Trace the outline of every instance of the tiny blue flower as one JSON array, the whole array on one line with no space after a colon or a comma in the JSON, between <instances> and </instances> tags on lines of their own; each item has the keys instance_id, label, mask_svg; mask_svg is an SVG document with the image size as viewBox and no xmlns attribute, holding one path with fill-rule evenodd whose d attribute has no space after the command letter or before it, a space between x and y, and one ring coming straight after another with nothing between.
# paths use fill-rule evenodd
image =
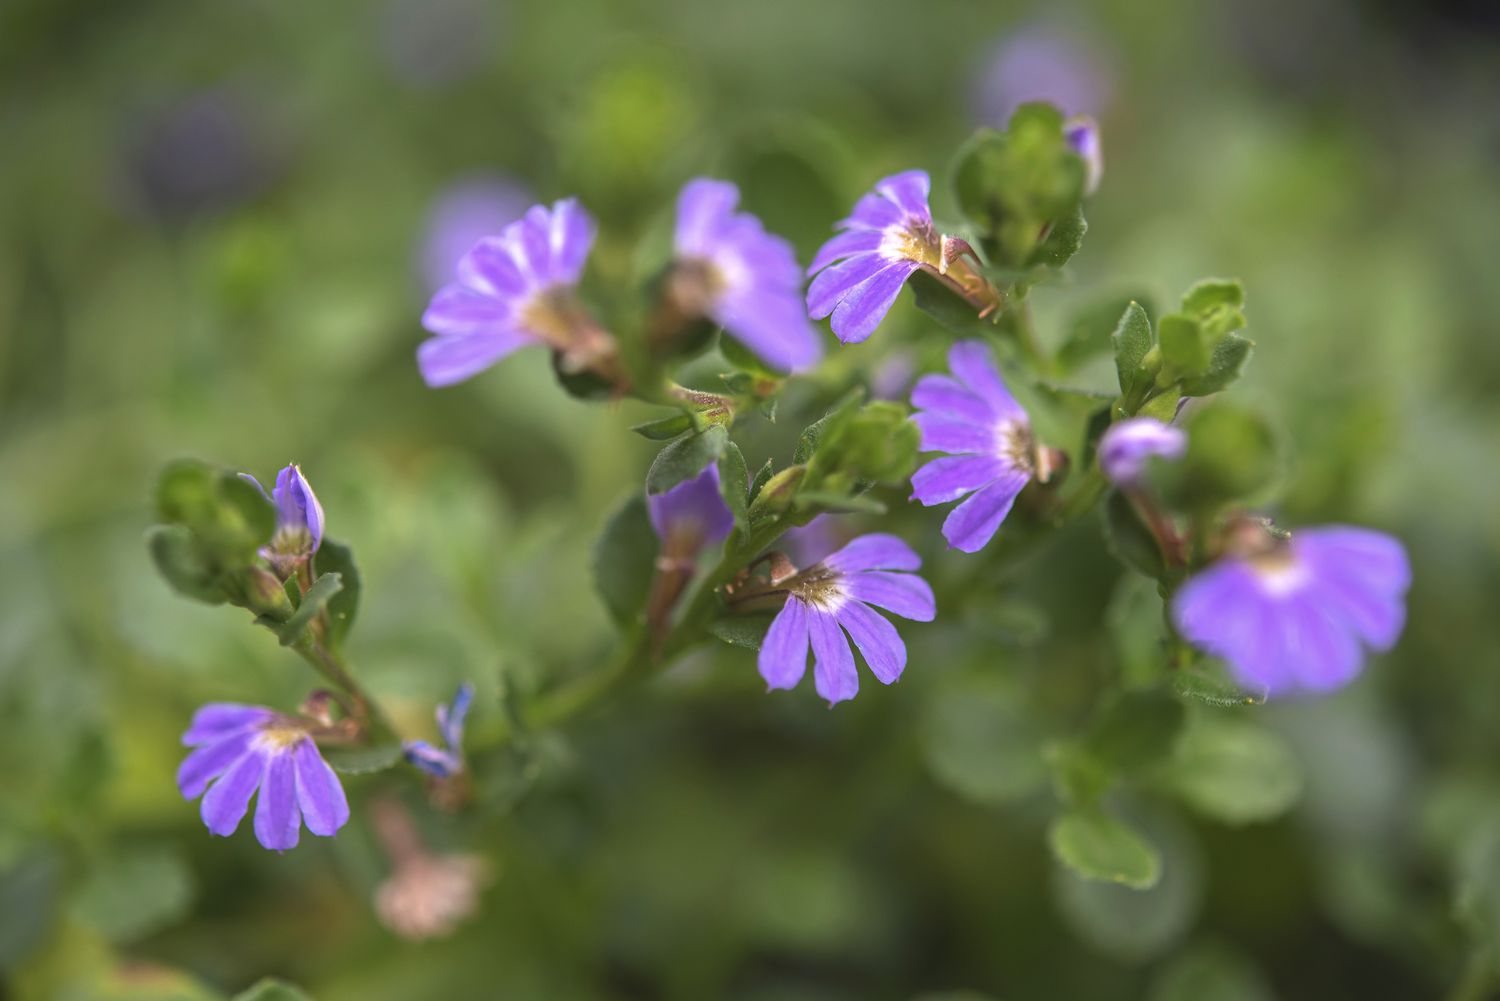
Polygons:
<instances>
[{"instance_id":1,"label":"tiny blue flower","mask_svg":"<svg viewBox=\"0 0 1500 1001\"><path fill-rule=\"evenodd\" d=\"M438 729L444 745L441 749L426 741L418 740L405 741L403 748L406 759L416 767L440 779L449 778L464 770L462 743L465 720L472 703L474 692L473 684L465 683L459 687L451 704L440 704L435 712Z\"/></svg>"},{"instance_id":2,"label":"tiny blue flower","mask_svg":"<svg viewBox=\"0 0 1500 1001\"><path fill-rule=\"evenodd\" d=\"M278 472L274 488L267 498L276 507L277 525L270 544L259 551L285 578L319 549L323 535L325 522L323 510L310 485L296 464L290 464ZM241 477L256 486L265 496L266 492L255 477L241 472Z\"/></svg>"}]
</instances>

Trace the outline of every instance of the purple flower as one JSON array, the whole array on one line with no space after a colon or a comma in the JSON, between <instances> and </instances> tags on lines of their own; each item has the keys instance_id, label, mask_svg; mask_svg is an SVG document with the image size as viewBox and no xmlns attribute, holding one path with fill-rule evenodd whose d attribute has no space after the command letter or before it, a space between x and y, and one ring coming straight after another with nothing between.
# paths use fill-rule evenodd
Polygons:
<instances>
[{"instance_id":1,"label":"purple flower","mask_svg":"<svg viewBox=\"0 0 1500 1001\"><path fill-rule=\"evenodd\" d=\"M260 553L285 577L319 549L324 531L324 513L310 485L296 464L290 464L279 471L274 488L268 498L276 508L277 526L269 546L262 548ZM240 473L241 477L256 486L264 496L265 491L257 479L250 474Z\"/></svg>"},{"instance_id":2,"label":"purple flower","mask_svg":"<svg viewBox=\"0 0 1500 1001\"><path fill-rule=\"evenodd\" d=\"M1090 116L1082 115L1068 120L1064 126L1064 136L1069 145L1084 161L1086 168L1084 193L1085 197L1093 196L1102 180L1103 168L1102 144L1097 123Z\"/></svg>"},{"instance_id":3,"label":"purple flower","mask_svg":"<svg viewBox=\"0 0 1500 1001\"><path fill-rule=\"evenodd\" d=\"M796 565L803 566L818 562L840 547L840 541L849 538L848 532L841 532L837 516L825 513L816 516L805 525L792 528L782 534L779 544L787 553Z\"/></svg>"},{"instance_id":4,"label":"purple flower","mask_svg":"<svg viewBox=\"0 0 1500 1001\"><path fill-rule=\"evenodd\" d=\"M426 741L412 740L404 742L403 751L408 762L439 779L448 778L463 771L462 741L465 721L473 700L474 688L470 683L464 683L459 687L451 704L439 704L435 712L438 729L444 745L440 748Z\"/></svg>"},{"instance_id":5,"label":"purple flower","mask_svg":"<svg viewBox=\"0 0 1500 1001\"><path fill-rule=\"evenodd\" d=\"M690 181L679 194L674 244L680 279L691 289L692 311L708 316L761 358L779 369L798 370L814 364L823 354L817 332L808 321L801 302L802 275L789 242L766 232L755 215L733 212L740 196L735 184L700 178Z\"/></svg>"},{"instance_id":6,"label":"purple flower","mask_svg":"<svg viewBox=\"0 0 1500 1001\"><path fill-rule=\"evenodd\" d=\"M521 219L506 226L499 237L484 238L457 263L457 280L441 288L433 297L422 318L423 327L437 335L422 343L416 355L425 382L436 388L466 380L523 346L544 342L562 351L572 345L578 313L568 292L579 280L595 234L593 221L574 199L565 199L548 208L538 205L529 209Z\"/></svg>"},{"instance_id":7,"label":"purple flower","mask_svg":"<svg viewBox=\"0 0 1500 1001\"><path fill-rule=\"evenodd\" d=\"M419 262L422 275L430 291L435 291L447 284L461 259L485 237L503 230L506 225L523 214L534 199L517 183L500 175L480 175L461 179L445 190L430 207L421 246Z\"/></svg>"},{"instance_id":8,"label":"purple flower","mask_svg":"<svg viewBox=\"0 0 1500 1001\"><path fill-rule=\"evenodd\" d=\"M1069 114L1100 111L1111 97L1111 74L1106 59L1086 35L1064 25L1040 21L1008 34L995 48L982 73L975 96L976 114L983 123L1002 125L1022 103L1046 100Z\"/></svg>"},{"instance_id":9,"label":"purple flower","mask_svg":"<svg viewBox=\"0 0 1500 1001\"><path fill-rule=\"evenodd\" d=\"M886 177L857 202L852 215L836 224L843 229L820 248L807 272L815 276L808 290L805 306L815 320L830 316L833 332L845 343L861 342L869 337L889 310L907 279L923 265L936 270L943 268L943 241L934 226L928 203L930 180L924 171L914 170Z\"/></svg>"},{"instance_id":10,"label":"purple flower","mask_svg":"<svg viewBox=\"0 0 1500 1001\"><path fill-rule=\"evenodd\" d=\"M1331 526L1297 531L1290 539L1273 537L1261 524L1245 522L1240 537L1250 532L1252 541L1187 581L1173 600L1173 617L1182 635L1199 648L1226 661L1239 683L1277 693L1301 690L1326 691L1347 683L1359 673L1366 647L1378 652L1391 648L1403 628L1410 567L1401 542L1385 534L1357 527Z\"/></svg>"},{"instance_id":11,"label":"purple flower","mask_svg":"<svg viewBox=\"0 0 1500 1001\"><path fill-rule=\"evenodd\" d=\"M675 561L692 561L705 546L717 543L726 538L734 526L733 516L723 499L717 467L711 464L693 479L683 482L660 494L647 496L648 511L651 523L661 541L663 555Z\"/></svg>"},{"instance_id":12,"label":"purple flower","mask_svg":"<svg viewBox=\"0 0 1500 1001\"><path fill-rule=\"evenodd\" d=\"M1184 453L1187 445L1187 436L1183 430L1150 417L1135 417L1111 425L1100 439L1098 450L1098 461L1105 475L1118 486L1132 484L1140 478L1150 457L1178 460Z\"/></svg>"},{"instance_id":13,"label":"purple flower","mask_svg":"<svg viewBox=\"0 0 1500 1001\"><path fill-rule=\"evenodd\" d=\"M913 499L931 507L967 496L946 518L942 531L951 546L965 552L974 553L990 542L1022 489L1033 477L1045 482L1048 472L1045 451L1037 447L1027 414L1009 393L984 342L972 340L956 343L948 354L952 375L926 375L917 382L911 398L923 450L950 453L925 464L912 476Z\"/></svg>"},{"instance_id":14,"label":"purple flower","mask_svg":"<svg viewBox=\"0 0 1500 1001\"><path fill-rule=\"evenodd\" d=\"M814 656L815 690L831 704L854 697L859 687L850 638L872 672L883 685L898 680L906 664L906 647L891 622L871 609L872 605L914 621L931 621L935 613L934 597L926 581L912 573L922 565L919 557L905 542L890 534L869 534L855 539L819 563L781 583L788 597L770 626L759 654L759 671L771 689L791 689L805 674L809 644Z\"/></svg>"},{"instance_id":15,"label":"purple flower","mask_svg":"<svg viewBox=\"0 0 1500 1001\"><path fill-rule=\"evenodd\" d=\"M224 837L233 834L247 810L251 796L259 790L254 820L255 837L267 849L283 851L297 846L302 823L315 835L332 836L349 820L349 809L342 785L301 723L265 707L215 702L199 708L181 742L194 749L178 768L177 781L182 795L189 800L202 796L201 815L210 832Z\"/></svg>"}]
</instances>

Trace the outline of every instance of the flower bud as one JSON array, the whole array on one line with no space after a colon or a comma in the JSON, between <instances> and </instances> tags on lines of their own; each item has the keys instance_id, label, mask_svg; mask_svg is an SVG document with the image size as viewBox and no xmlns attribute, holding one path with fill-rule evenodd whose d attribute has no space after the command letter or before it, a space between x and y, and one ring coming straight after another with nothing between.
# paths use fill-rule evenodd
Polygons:
<instances>
[{"instance_id":1,"label":"flower bud","mask_svg":"<svg viewBox=\"0 0 1500 1001\"><path fill-rule=\"evenodd\" d=\"M1098 126L1092 117L1081 115L1068 120L1064 126L1064 135L1069 145L1083 159L1086 169L1084 192L1084 197L1090 197L1096 192L1102 179L1103 168L1102 147Z\"/></svg>"}]
</instances>

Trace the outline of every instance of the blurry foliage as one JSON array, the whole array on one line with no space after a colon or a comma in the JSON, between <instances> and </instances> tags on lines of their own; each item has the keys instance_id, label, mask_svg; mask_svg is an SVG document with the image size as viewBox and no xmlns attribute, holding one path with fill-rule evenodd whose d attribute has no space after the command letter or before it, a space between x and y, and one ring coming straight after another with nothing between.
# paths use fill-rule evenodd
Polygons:
<instances>
[{"instance_id":1,"label":"blurry foliage","mask_svg":"<svg viewBox=\"0 0 1500 1001\"><path fill-rule=\"evenodd\" d=\"M1029 557L1021 544L965 564L934 547L937 512L903 511L927 558L944 618L908 632L912 663L902 683L830 712L804 694L765 696L745 650L708 650L575 733L552 734L487 765L484 810L432 823L433 841L488 854L500 875L477 918L450 939L417 947L392 938L366 904L388 866L362 825L278 858L244 838L210 839L172 784L183 723L202 700L296 704L308 678L268 632L245 630L237 612L181 602L155 576L141 546L156 469L184 453L263 473L295 458L314 477L334 535L359 550L363 608L350 655L412 733L464 678L479 685L475 732L504 726L501 693L584 673L608 657L609 617L635 614L628 589L594 594L589 557L625 482L644 482L654 444L621 429L661 415L582 404L555 390L545 358L525 354L457 390L427 392L411 364L425 292L416 267L425 212L448 184L476 170L509 173L545 200L576 192L604 223L593 269L634 276L634 237L664 234L677 185L697 171L736 179L749 208L808 255L874 177L912 165L934 171L971 130L969 91L987 52L1029 15L946 0L705 5L685 2L438 4L412 49L412 15L382 4L110 6L18 0L0 12L0 762L0 975L16 999L294 999L283 975L320 1001L407 997L1057 998L1241 1001L1424 996L1494 981L1500 948L1500 680L1498 434L1500 198L1493 21L1455 32L1420 7L1099 2L1075 11L1079 29L1106 46L1118 91L1101 117L1107 172L1073 276L1033 292L1040 332L1063 348L1068 388L1113 393L1118 378L1110 340L1127 302L1139 301L1171 359L1202 390L1237 359L1225 302L1170 305L1201 273L1236 274L1254 294L1240 404L1193 430L1259 447L1261 414L1287 433L1293 454L1265 457L1287 520L1374 523L1406 539L1417 572L1406 639L1350 690L1316 705L1256 706L1211 673L1177 674L1170 684L1198 699L1183 721L1123 734L1086 712L1105 687L1159 693L1166 637L1154 589L1067 537ZM1051 863L1042 844L1060 747L1073 795L1103 798L1151 852L1142 890L1081 879ZM747 436L746 469L792 458L797 430L828 411L840 386L791 390L777 419ZM930 366L947 337L903 299L872 343L843 350L829 367L851 377L903 340ZM866 469L819 471L842 487L899 473L905 445L883 452L872 420ZM1187 492L1259 491L1189 462ZM1131 768L1100 774L1089 741L1125 741Z\"/></svg>"}]
</instances>

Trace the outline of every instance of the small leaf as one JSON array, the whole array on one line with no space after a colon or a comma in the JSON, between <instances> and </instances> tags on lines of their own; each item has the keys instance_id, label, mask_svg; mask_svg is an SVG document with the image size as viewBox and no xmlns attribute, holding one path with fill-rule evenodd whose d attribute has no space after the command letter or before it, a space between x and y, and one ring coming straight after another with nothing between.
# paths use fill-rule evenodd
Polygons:
<instances>
[{"instance_id":1,"label":"small leaf","mask_svg":"<svg viewBox=\"0 0 1500 1001\"><path fill-rule=\"evenodd\" d=\"M803 465L793 465L770 477L756 493L749 510L750 524L757 527L787 511L794 501L807 474L807 467Z\"/></svg>"},{"instance_id":2,"label":"small leaf","mask_svg":"<svg viewBox=\"0 0 1500 1001\"><path fill-rule=\"evenodd\" d=\"M201 550L192 532L185 525L155 525L146 534L147 549L158 571L171 587L183 596L212 605L222 604L228 599L219 577L218 569Z\"/></svg>"},{"instance_id":3,"label":"small leaf","mask_svg":"<svg viewBox=\"0 0 1500 1001\"><path fill-rule=\"evenodd\" d=\"M1136 413L1140 416L1151 417L1164 423L1170 424L1174 421L1178 406L1183 396L1182 392L1175 388L1171 388L1155 395L1138 409Z\"/></svg>"},{"instance_id":4,"label":"small leaf","mask_svg":"<svg viewBox=\"0 0 1500 1001\"><path fill-rule=\"evenodd\" d=\"M1169 756L1183 731L1186 715L1183 704L1163 690L1125 692L1107 706L1093 725L1087 739L1087 745L1092 753L1115 769L1128 773L1140 770Z\"/></svg>"},{"instance_id":5,"label":"small leaf","mask_svg":"<svg viewBox=\"0 0 1500 1001\"><path fill-rule=\"evenodd\" d=\"M730 441L717 462L720 479L720 491L739 528L744 529L749 526L749 478L746 462L738 445Z\"/></svg>"},{"instance_id":6,"label":"small leaf","mask_svg":"<svg viewBox=\"0 0 1500 1001\"><path fill-rule=\"evenodd\" d=\"M593 551L593 569L596 588L612 618L620 627L634 623L640 617L655 570L655 560L659 546L644 499L639 496L631 496L611 515Z\"/></svg>"},{"instance_id":7,"label":"small leaf","mask_svg":"<svg viewBox=\"0 0 1500 1001\"><path fill-rule=\"evenodd\" d=\"M825 435L838 427L841 422L851 416L862 400L864 393L863 389L858 387L849 392L825 414L822 418L805 428L800 436L793 457L794 464L805 464L811 459Z\"/></svg>"},{"instance_id":8,"label":"small leaf","mask_svg":"<svg viewBox=\"0 0 1500 1001\"><path fill-rule=\"evenodd\" d=\"M1207 372L1211 357L1212 343L1208 333L1193 318L1179 314L1173 314L1160 318L1157 329L1163 362L1173 372L1182 376L1194 377Z\"/></svg>"},{"instance_id":9,"label":"small leaf","mask_svg":"<svg viewBox=\"0 0 1500 1001\"><path fill-rule=\"evenodd\" d=\"M728 442L728 432L722 425L712 425L697 433L674 441L659 452L647 473L646 488L649 494L659 494L695 477L719 458Z\"/></svg>"},{"instance_id":10,"label":"small leaf","mask_svg":"<svg viewBox=\"0 0 1500 1001\"><path fill-rule=\"evenodd\" d=\"M912 291L916 306L946 329L961 336L977 336L987 328L993 329L993 317L981 318L973 305L938 279L924 271L918 270L908 279L908 285Z\"/></svg>"},{"instance_id":11,"label":"small leaf","mask_svg":"<svg viewBox=\"0 0 1500 1001\"><path fill-rule=\"evenodd\" d=\"M1147 372L1144 367L1146 356L1155 344L1149 319L1144 309L1137 302L1131 302L1120 318L1111 337L1120 390L1122 394L1127 396L1154 377L1154 372Z\"/></svg>"},{"instance_id":12,"label":"small leaf","mask_svg":"<svg viewBox=\"0 0 1500 1001\"><path fill-rule=\"evenodd\" d=\"M771 478L774 472L774 467L771 459L767 459L765 463L755 475L749 486L748 494L752 501L758 496L765 485Z\"/></svg>"},{"instance_id":13,"label":"small leaf","mask_svg":"<svg viewBox=\"0 0 1500 1001\"><path fill-rule=\"evenodd\" d=\"M1257 413L1221 398L1196 408L1187 422L1188 446L1182 461L1159 466L1154 474L1164 494L1174 506L1183 509L1207 508L1224 502L1242 500L1267 488L1277 475L1278 461L1275 438L1267 422Z\"/></svg>"},{"instance_id":14,"label":"small leaf","mask_svg":"<svg viewBox=\"0 0 1500 1001\"><path fill-rule=\"evenodd\" d=\"M664 441L672 439L694 428L693 418L688 413L680 413L664 418L632 426L630 430L650 440Z\"/></svg>"},{"instance_id":15,"label":"small leaf","mask_svg":"<svg viewBox=\"0 0 1500 1001\"><path fill-rule=\"evenodd\" d=\"M1257 695L1246 692L1231 680L1220 666L1215 664L1202 667L1182 668L1172 673L1171 682L1174 691L1181 697L1207 705L1221 708L1261 704L1265 701L1264 695Z\"/></svg>"},{"instance_id":16,"label":"small leaf","mask_svg":"<svg viewBox=\"0 0 1500 1001\"><path fill-rule=\"evenodd\" d=\"M714 621L709 627L710 632L720 640L732 646L758 651L774 615L759 615L731 616Z\"/></svg>"},{"instance_id":17,"label":"small leaf","mask_svg":"<svg viewBox=\"0 0 1500 1001\"><path fill-rule=\"evenodd\" d=\"M286 982L272 978L267 978L260 981L250 988L236 995L231 1001L312 1001L301 989Z\"/></svg>"},{"instance_id":18,"label":"small leaf","mask_svg":"<svg viewBox=\"0 0 1500 1001\"><path fill-rule=\"evenodd\" d=\"M1012 681L977 673L947 677L925 707L920 734L927 768L944 785L973 802L993 804L1012 802L1034 793L1047 780L1047 766L1041 751L1041 734L1021 694L1021 688Z\"/></svg>"},{"instance_id":19,"label":"small leaf","mask_svg":"<svg viewBox=\"0 0 1500 1001\"><path fill-rule=\"evenodd\" d=\"M1110 787L1113 777L1109 768L1087 749L1082 743L1074 741L1058 741L1047 746L1042 754L1051 772L1053 786L1059 798L1066 804L1076 807L1093 807Z\"/></svg>"},{"instance_id":20,"label":"small leaf","mask_svg":"<svg viewBox=\"0 0 1500 1001\"><path fill-rule=\"evenodd\" d=\"M1080 249L1088 227L1080 204L1075 206L1072 212L1054 222L1040 246L1036 250L1028 263L1032 265L1042 265L1056 269L1062 268Z\"/></svg>"},{"instance_id":21,"label":"small leaf","mask_svg":"<svg viewBox=\"0 0 1500 1001\"><path fill-rule=\"evenodd\" d=\"M324 608L332 597L342 589L341 575L329 571L319 576L302 596L301 601L296 610L285 622L274 626L282 645L291 646L298 642L311 622Z\"/></svg>"},{"instance_id":22,"label":"small leaf","mask_svg":"<svg viewBox=\"0 0 1500 1001\"><path fill-rule=\"evenodd\" d=\"M1224 390L1238 380L1253 351L1254 343L1240 334L1229 333L1216 344L1206 371L1201 375L1184 380L1180 386L1184 396L1204 396Z\"/></svg>"},{"instance_id":23,"label":"small leaf","mask_svg":"<svg viewBox=\"0 0 1500 1001\"><path fill-rule=\"evenodd\" d=\"M1243 311L1245 296L1242 284L1236 279L1205 279L1196 283L1182 298L1182 311L1196 319L1211 340L1219 338L1231 331L1245 327Z\"/></svg>"},{"instance_id":24,"label":"small leaf","mask_svg":"<svg viewBox=\"0 0 1500 1001\"><path fill-rule=\"evenodd\" d=\"M346 546L326 538L322 542L316 554L316 565L320 571L337 573L343 586L327 601L329 636L334 645L340 645L349 631L357 614L361 594L362 580L351 550Z\"/></svg>"},{"instance_id":25,"label":"small leaf","mask_svg":"<svg viewBox=\"0 0 1500 1001\"><path fill-rule=\"evenodd\" d=\"M1161 876L1161 859L1159 853L1138 834L1121 821L1096 809L1077 809L1064 814L1054 820L1048 830L1048 842L1056 858L1077 874L1087 879L1118 883L1137 889L1150 888Z\"/></svg>"},{"instance_id":26,"label":"small leaf","mask_svg":"<svg viewBox=\"0 0 1500 1001\"><path fill-rule=\"evenodd\" d=\"M1115 296L1089 304L1070 314L1064 328L1064 334L1057 355L1057 361L1063 372L1071 372L1092 357L1110 350L1112 335L1123 313L1133 302L1144 302L1144 294L1131 297Z\"/></svg>"},{"instance_id":27,"label":"small leaf","mask_svg":"<svg viewBox=\"0 0 1500 1001\"><path fill-rule=\"evenodd\" d=\"M1303 783L1300 763L1280 735L1246 720L1206 714L1196 719L1180 739L1175 753L1163 772L1163 780L1179 797L1202 814L1235 825L1272 820L1287 811L1300 795Z\"/></svg>"},{"instance_id":28,"label":"small leaf","mask_svg":"<svg viewBox=\"0 0 1500 1001\"><path fill-rule=\"evenodd\" d=\"M339 773L355 775L374 773L391 768L403 759L402 745L395 741L366 747L334 747L321 749L324 760Z\"/></svg>"}]
</instances>

